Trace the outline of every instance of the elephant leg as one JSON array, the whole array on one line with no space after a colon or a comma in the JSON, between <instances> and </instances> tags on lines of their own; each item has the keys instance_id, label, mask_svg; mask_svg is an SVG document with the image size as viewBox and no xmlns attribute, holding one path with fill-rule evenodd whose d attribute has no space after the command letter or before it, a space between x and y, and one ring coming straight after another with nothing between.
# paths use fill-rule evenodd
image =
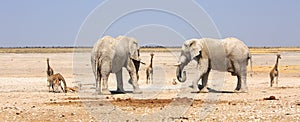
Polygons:
<instances>
[{"instance_id":1,"label":"elephant leg","mask_svg":"<svg viewBox=\"0 0 300 122\"><path fill-rule=\"evenodd\" d=\"M209 77L210 68L204 75L203 73L202 80L202 86L203 86L201 90L199 91L202 93L208 93L209 90L207 89L208 75Z\"/></svg>"},{"instance_id":2,"label":"elephant leg","mask_svg":"<svg viewBox=\"0 0 300 122\"><path fill-rule=\"evenodd\" d=\"M238 92L241 88L241 76L239 75L237 75L237 81L238 79L237 84L237 85L235 89L235 92Z\"/></svg>"},{"instance_id":3,"label":"elephant leg","mask_svg":"<svg viewBox=\"0 0 300 122\"><path fill-rule=\"evenodd\" d=\"M101 92L98 93L101 94L107 95L111 94L109 90L108 89L108 78L110 74L111 69L110 68L111 64L110 66L110 63L104 63L103 65L102 63L101 72L101 81L99 83L101 91Z\"/></svg>"},{"instance_id":4,"label":"elephant leg","mask_svg":"<svg viewBox=\"0 0 300 122\"><path fill-rule=\"evenodd\" d=\"M134 91L132 92L135 94L141 94L142 92L139 87L138 83L136 79L137 79L135 75L133 74L136 74L132 72L128 73L130 74L131 78Z\"/></svg>"},{"instance_id":5,"label":"elephant leg","mask_svg":"<svg viewBox=\"0 0 300 122\"><path fill-rule=\"evenodd\" d=\"M245 63L240 63L243 62L247 62L247 60L245 61L238 62L236 61L233 62L235 70L235 71L237 78L238 82L237 80L237 85L234 91L235 92L247 92L247 90L248 90L246 81L247 75L247 63L243 64Z\"/></svg>"},{"instance_id":6,"label":"elephant leg","mask_svg":"<svg viewBox=\"0 0 300 122\"><path fill-rule=\"evenodd\" d=\"M137 79L137 75L135 69L135 68L132 62L131 63L130 62L126 68L129 73L132 83L134 91L132 92L135 94L141 94L142 92L139 87Z\"/></svg>"},{"instance_id":7,"label":"elephant leg","mask_svg":"<svg viewBox=\"0 0 300 122\"><path fill-rule=\"evenodd\" d=\"M124 93L125 93L125 91L123 87L123 80L122 73L122 69L116 73L117 81L117 92Z\"/></svg>"},{"instance_id":8,"label":"elephant leg","mask_svg":"<svg viewBox=\"0 0 300 122\"><path fill-rule=\"evenodd\" d=\"M246 73L239 74L238 72L237 78L238 80L237 85L234 91L235 92L241 92L245 93L248 92L247 81L246 83L247 75Z\"/></svg>"},{"instance_id":9,"label":"elephant leg","mask_svg":"<svg viewBox=\"0 0 300 122\"><path fill-rule=\"evenodd\" d=\"M102 90L103 91L99 92L100 94L107 95L111 94L109 90L108 89L108 76L110 75L103 75L101 78L101 82L103 83Z\"/></svg>"},{"instance_id":10,"label":"elephant leg","mask_svg":"<svg viewBox=\"0 0 300 122\"><path fill-rule=\"evenodd\" d=\"M232 77L233 76L237 76L237 72L235 72L239 70L238 69L237 70L235 65L237 65L237 63L234 63L231 59L230 61L230 66L231 68L227 71L231 72Z\"/></svg>"},{"instance_id":11,"label":"elephant leg","mask_svg":"<svg viewBox=\"0 0 300 122\"><path fill-rule=\"evenodd\" d=\"M204 59L206 60L202 60L200 59L198 63L198 69L200 73L199 72L199 77L194 81L193 82L193 89L196 93L198 90L198 83L202 77L202 87L203 85L202 90L205 86L206 88L207 80L204 79L203 81L203 76L204 78L207 74L207 77L210 69L208 68L209 64L208 60Z\"/></svg>"},{"instance_id":12,"label":"elephant leg","mask_svg":"<svg viewBox=\"0 0 300 122\"><path fill-rule=\"evenodd\" d=\"M235 73L235 69L233 61L229 59L225 59L227 60L227 71L231 73L233 76Z\"/></svg>"},{"instance_id":13,"label":"elephant leg","mask_svg":"<svg viewBox=\"0 0 300 122\"><path fill-rule=\"evenodd\" d=\"M97 69L96 73L97 71L96 82L96 92L99 92L100 94L102 86L101 85L101 73L99 69Z\"/></svg>"}]
</instances>

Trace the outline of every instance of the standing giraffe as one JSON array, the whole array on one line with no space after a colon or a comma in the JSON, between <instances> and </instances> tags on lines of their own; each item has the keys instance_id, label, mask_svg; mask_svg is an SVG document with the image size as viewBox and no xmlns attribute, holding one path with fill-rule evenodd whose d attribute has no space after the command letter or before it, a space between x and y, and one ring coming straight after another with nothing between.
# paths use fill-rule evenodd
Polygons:
<instances>
[{"instance_id":1,"label":"standing giraffe","mask_svg":"<svg viewBox=\"0 0 300 122\"><path fill-rule=\"evenodd\" d=\"M152 53L150 54L151 58L150 61L150 65L147 67L146 72L146 84L149 84L150 83L150 79L152 83L153 81L153 67L152 66L153 62L153 58L154 54Z\"/></svg>"},{"instance_id":2,"label":"standing giraffe","mask_svg":"<svg viewBox=\"0 0 300 122\"><path fill-rule=\"evenodd\" d=\"M274 83L274 79L276 76L276 83L278 87L278 78L279 74L278 67L278 62L280 58L281 60L281 55L279 54L277 54L277 57L276 62L274 67L270 72L270 86L272 87Z\"/></svg>"}]
</instances>

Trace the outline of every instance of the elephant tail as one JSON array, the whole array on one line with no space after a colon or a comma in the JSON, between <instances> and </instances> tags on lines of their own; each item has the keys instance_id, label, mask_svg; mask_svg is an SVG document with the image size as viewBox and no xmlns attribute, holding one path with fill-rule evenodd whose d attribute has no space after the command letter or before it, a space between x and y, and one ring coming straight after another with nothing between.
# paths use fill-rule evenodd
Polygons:
<instances>
[{"instance_id":1,"label":"elephant tail","mask_svg":"<svg viewBox=\"0 0 300 122\"><path fill-rule=\"evenodd\" d=\"M248 60L250 60L250 71L251 69L250 73L250 77L252 77L253 73L252 62L252 56L249 52L248 56Z\"/></svg>"},{"instance_id":2,"label":"elephant tail","mask_svg":"<svg viewBox=\"0 0 300 122\"><path fill-rule=\"evenodd\" d=\"M99 59L96 58L99 56L92 56L91 59L91 63L93 72L95 77L96 83L96 88L100 87L98 85L98 77L99 73L98 75L99 71L97 70L99 70L98 66L99 62Z\"/></svg>"}]
</instances>

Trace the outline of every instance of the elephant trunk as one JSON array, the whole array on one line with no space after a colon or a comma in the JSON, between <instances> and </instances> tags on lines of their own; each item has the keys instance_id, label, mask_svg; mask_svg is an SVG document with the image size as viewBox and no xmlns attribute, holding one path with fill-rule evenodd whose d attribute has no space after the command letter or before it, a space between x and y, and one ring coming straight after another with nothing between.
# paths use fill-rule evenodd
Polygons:
<instances>
[{"instance_id":1,"label":"elephant trunk","mask_svg":"<svg viewBox=\"0 0 300 122\"><path fill-rule=\"evenodd\" d=\"M136 70L137 80L139 80L139 74L138 74L140 66L141 61L139 60L132 59L134 65Z\"/></svg>"},{"instance_id":2,"label":"elephant trunk","mask_svg":"<svg viewBox=\"0 0 300 122\"><path fill-rule=\"evenodd\" d=\"M186 80L186 73L184 70L182 73L183 68L180 64L177 68L176 73L177 78L179 82L185 82Z\"/></svg>"}]
</instances>

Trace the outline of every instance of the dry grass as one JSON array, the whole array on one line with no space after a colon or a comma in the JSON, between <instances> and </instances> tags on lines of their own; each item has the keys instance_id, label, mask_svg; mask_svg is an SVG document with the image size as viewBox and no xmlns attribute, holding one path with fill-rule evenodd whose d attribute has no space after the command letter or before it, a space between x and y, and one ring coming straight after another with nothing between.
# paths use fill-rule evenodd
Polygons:
<instances>
[{"instance_id":1,"label":"dry grass","mask_svg":"<svg viewBox=\"0 0 300 122\"><path fill-rule=\"evenodd\" d=\"M285 65L283 66L279 66L278 68L280 71L280 73L285 73L283 74L292 73L300 73L300 66L298 65ZM253 66L253 71L259 73L270 72L271 70L274 66Z\"/></svg>"},{"instance_id":2,"label":"dry grass","mask_svg":"<svg viewBox=\"0 0 300 122\"><path fill-rule=\"evenodd\" d=\"M253 54L260 54L273 53L288 52L300 52L300 47L275 47L277 48L273 47L272 48L270 47L266 47L262 48L252 47L254 48L250 48L250 52Z\"/></svg>"},{"instance_id":3,"label":"dry grass","mask_svg":"<svg viewBox=\"0 0 300 122\"><path fill-rule=\"evenodd\" d=\"M73 48L69 47L67 48L61 47L63 48L0 48L0 53L70 53L77 52L82 53L91 52L91 49L93 48ZM266 47L262 48L253 47L255 48L250 48L250 52L253 54L262 54L271 53L290 52L300 52L300 47L282 47L270 48ZM140 48L141 52L179 52L180 50L180 48L165 48L161 47L163 48Z\"/></svg>"}]
</instances>

